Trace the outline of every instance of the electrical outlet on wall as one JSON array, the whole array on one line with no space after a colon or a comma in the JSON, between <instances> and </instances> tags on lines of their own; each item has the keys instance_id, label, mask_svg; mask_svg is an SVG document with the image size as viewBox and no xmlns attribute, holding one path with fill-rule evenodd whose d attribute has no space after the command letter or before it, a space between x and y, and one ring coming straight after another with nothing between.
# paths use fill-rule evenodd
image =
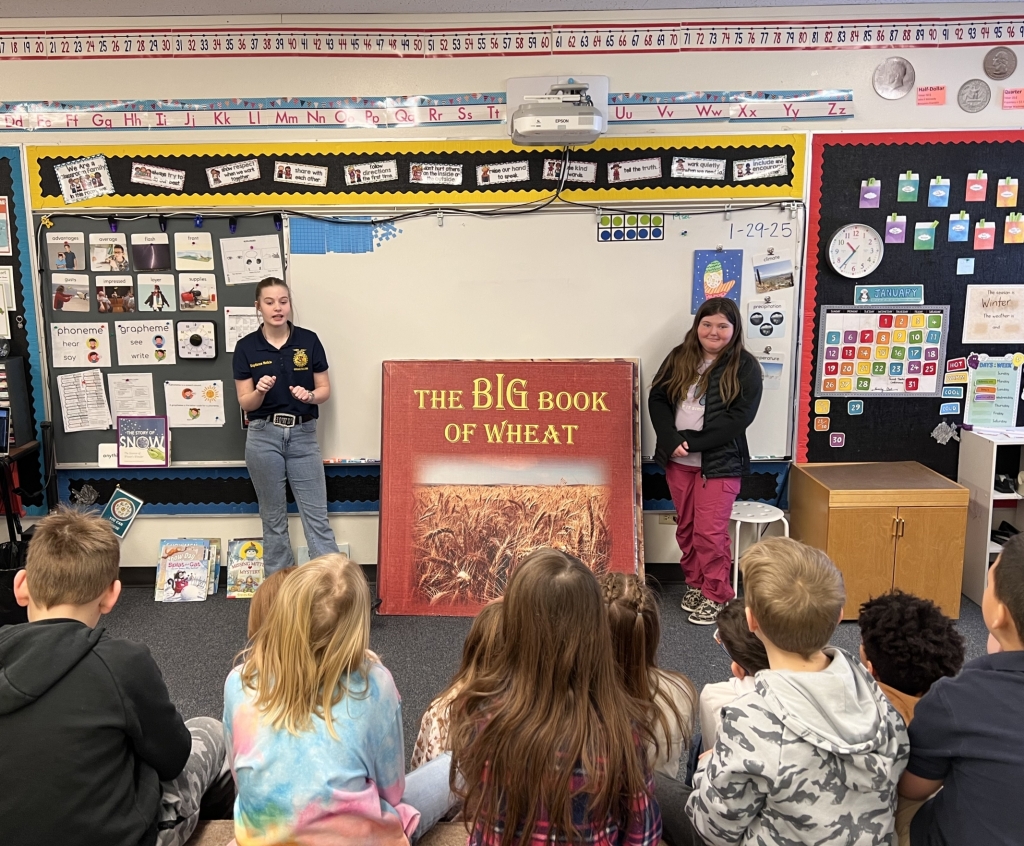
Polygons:
<instances>
[{"instance_id":1,"label":"electrical outlet on wall","mask_svg":"<svg viewBox=\"0 0 1024 846\"><path fill-rule=\"evenodd\" d=\"M296 564L301 565L308 562L310 558L307 546L301 546L297 548L296 559ZM338 547L340 552L350 558L351 558L350 544L345 543L341 545L339 542Z\"/></svg>"},{"instance_id":2,"label":"electrical outlet on wall","mask_svg":"<svg viewBox=\"0 0 1024 846\"><path fill-rule=\"evenodd\" d=\"M668 513L659 515L659 525L676 525L678 521L677 519L677 515L673 513Z\"/></svg>"}]
</instances>

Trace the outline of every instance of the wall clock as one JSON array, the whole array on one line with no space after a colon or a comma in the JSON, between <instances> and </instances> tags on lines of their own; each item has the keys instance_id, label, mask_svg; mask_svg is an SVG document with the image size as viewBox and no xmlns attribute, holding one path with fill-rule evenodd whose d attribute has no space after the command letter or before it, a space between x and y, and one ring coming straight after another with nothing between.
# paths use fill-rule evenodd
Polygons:
<instances>
[{"instance_id":1,"label":"wall clock","mask_svg":"<svg viewBox=\"0 0 1024 846\"><path fill-rule=\"evenodd\" d=\"M883 240L877 231L869 226L859 223L850 223L838 229L829 240L827 255L829 263L836 272L849 279L857 279L864 278L877 269L881 262L884 250Z\"/></svg>"}]
</instances>

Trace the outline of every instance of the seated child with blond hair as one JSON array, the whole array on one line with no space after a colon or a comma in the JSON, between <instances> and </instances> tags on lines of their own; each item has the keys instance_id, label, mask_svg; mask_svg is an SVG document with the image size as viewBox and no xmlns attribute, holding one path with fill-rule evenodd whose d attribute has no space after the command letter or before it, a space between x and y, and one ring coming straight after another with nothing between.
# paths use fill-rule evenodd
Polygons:
<instances>
[{"instance_id":1,"label":"seated child with blond hair","mask_svg":"<svg viewBox=\"0 0 1024 846\"><path fill-rule=\"evenodd\" d=\"M741 558L748 628L764 643L771 669L756 674L756 689L722 709L722 728L716 744L698 766L686 810L698 835L708 844L731 846L736 843L799 844L841 843L862 846L893 843L897 780L906 765L909 747L905 725L860 662L841 649L828 646L843 611L845 597L842 576L823 552L780 536L754 545Z\"/></svg>"}]
</instances>

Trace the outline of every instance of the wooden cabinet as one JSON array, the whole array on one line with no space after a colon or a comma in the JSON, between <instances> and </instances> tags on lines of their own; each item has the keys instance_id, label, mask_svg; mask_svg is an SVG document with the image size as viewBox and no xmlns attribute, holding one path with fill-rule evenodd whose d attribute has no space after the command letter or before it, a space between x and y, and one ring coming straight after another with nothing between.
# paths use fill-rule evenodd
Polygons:
<instances>
[{"instance_id":1,"label":"wooden cabinet","mask_svg":"<svg viewBox=\"0 0 1024 846\"><path fill-rule=\"evenodd\" d=\"M847 598L843 619L856 619L862 602L895 588L934 600L947 615L956 618L959 613L969 490L914 461L875 463L793 465L790 499L791 536L826 552L843 574Z\"/></svg>"}]
</instances>

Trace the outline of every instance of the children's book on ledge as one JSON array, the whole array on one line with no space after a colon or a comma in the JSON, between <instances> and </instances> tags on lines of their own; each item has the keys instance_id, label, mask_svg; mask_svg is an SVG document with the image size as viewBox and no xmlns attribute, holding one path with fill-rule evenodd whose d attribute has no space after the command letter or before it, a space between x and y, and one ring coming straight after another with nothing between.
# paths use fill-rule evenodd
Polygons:
<instances>
[{"instance_id":1,"label":"children's book on ledge","mask_svg":"<svg viewBox=\"0 0 1024 846\"><path fill-rule=\"evenodd\" d=\"M263 545L262 538L229 539L227 551L228 556L227 599L250 599L264 579Z\"/></svg>"},{"instance_id":2,"label":"children's book on ledge","mask_svg":"<svg viewBox=\"0 0 1024 846\"><path fill-rule=\"evenodd\" d=\"M192 602L205 600L210 586L211 569L216 565L211 559L211 540L202 538L188 539L166 539L161 541L155 588L155 600L163 602Z\"/></svg>"}]
</instances>

